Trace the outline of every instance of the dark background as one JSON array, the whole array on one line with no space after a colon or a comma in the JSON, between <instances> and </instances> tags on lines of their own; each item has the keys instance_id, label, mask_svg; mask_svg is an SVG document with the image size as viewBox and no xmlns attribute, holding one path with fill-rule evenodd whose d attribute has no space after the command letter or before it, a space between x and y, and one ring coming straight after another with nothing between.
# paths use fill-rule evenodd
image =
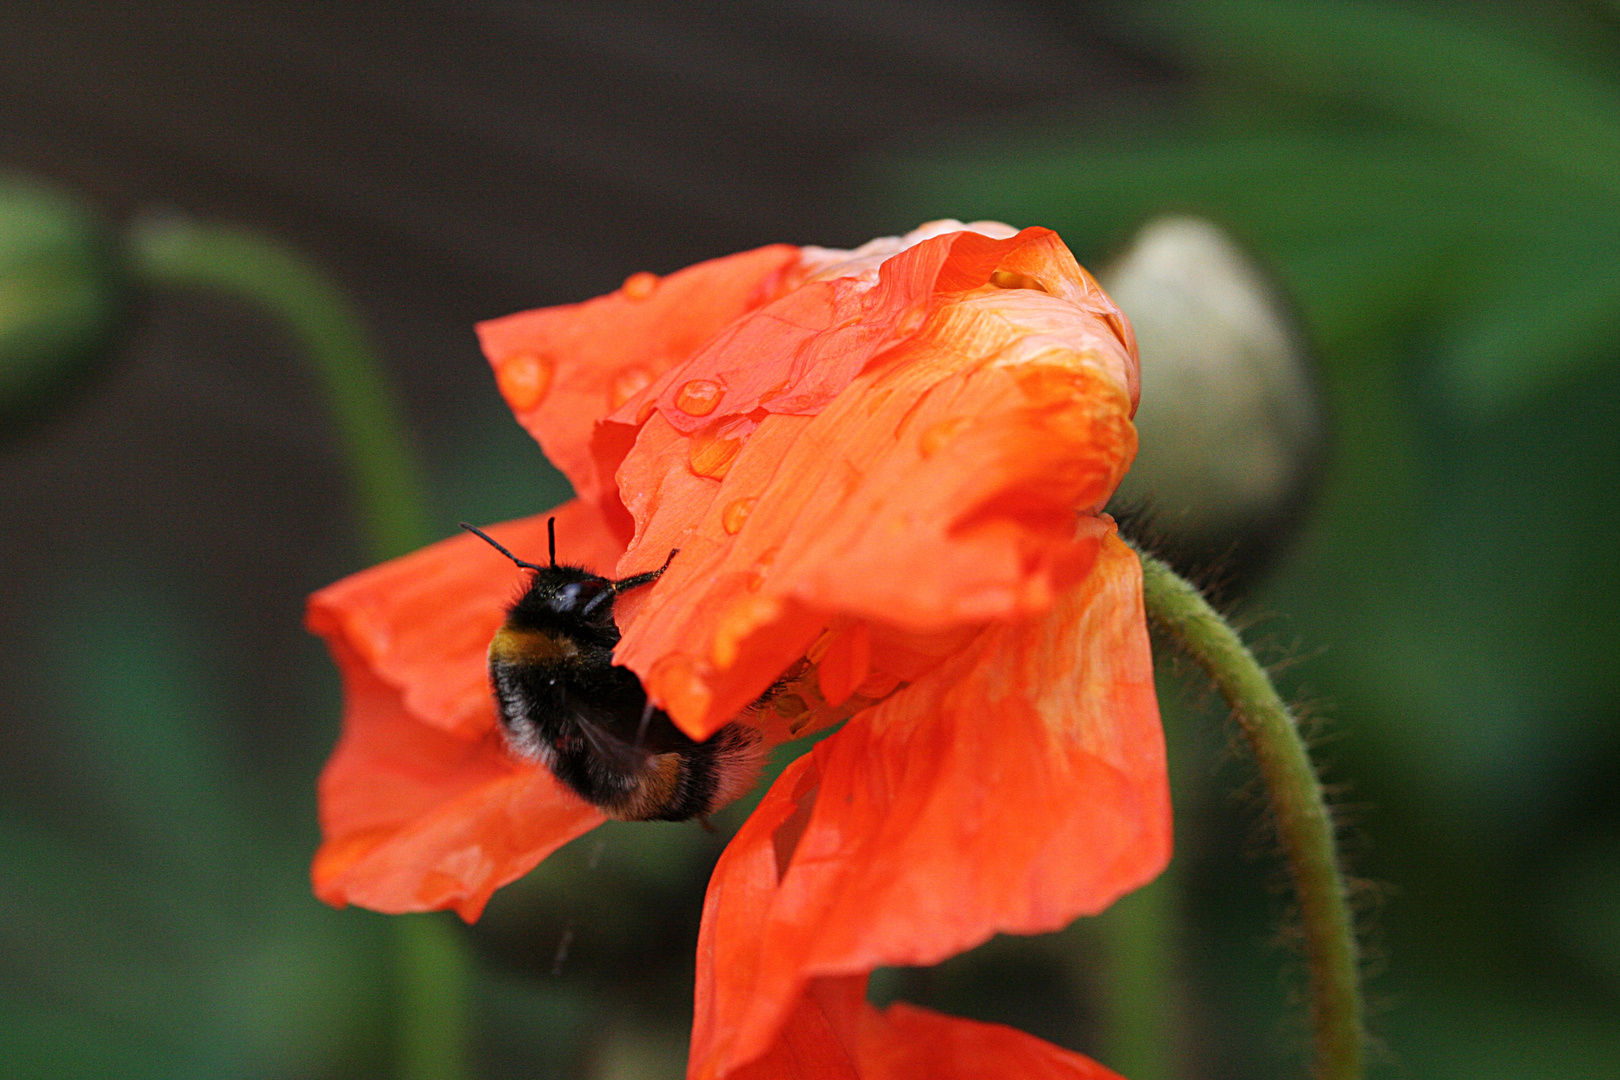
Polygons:
<instances>
[{"instance_id":1,"label":"dark background","mask_svg":"<svg viewBox=\"0 0 1620 1080\"><path fill-rule=\"evenodd\" d=\"M567 491L502 407L470 330L477 319L602 293L639 269L658 272L772 241L850 246L940 215L1054 225L1095 266L1156 213L1196 210L1236 230L1291 292L1318 355L1336 440L1303 533L1245 605L1294 692L1319 704L1366 912L1382 1076L1569 1077L1620 1073L1620 831L1615 521L1619 339L1604 270L1620 263L1620 192L1603 178L1620 133L1620 33L1612 4L1349 5L1203 4L1172 6L963 2L553 5L7 4L0 13L0 167L83 197L112 227L153 211L245 226L286 241L331 273L363 313L395 379L429 477L435 527L536 513ZM364 544L321 401L291 339L259 310L198 292L136 289L105 364L0 445L0 1076L397 1076L401 998L386 919L325 909L307 895L315 774L337 731L337 679L300 623L304 595L364 564ZM700 891L722 840L684 826L633 826L587 837L502 894L472 932L468 1022L474 1075L661 1076L680 1073ZM1189 1077L1296 1076L1303 1070L1284 902L1243 763L1206 700L1165 683L1180 815L1172 919L1175 994L1162 1015ZM1106 927L996 944L933 971L885 974L881 992L1023 1027L1110 1061ZM1529 371L1488 385L1470 374Z\"/></svg>"}]
</instances>

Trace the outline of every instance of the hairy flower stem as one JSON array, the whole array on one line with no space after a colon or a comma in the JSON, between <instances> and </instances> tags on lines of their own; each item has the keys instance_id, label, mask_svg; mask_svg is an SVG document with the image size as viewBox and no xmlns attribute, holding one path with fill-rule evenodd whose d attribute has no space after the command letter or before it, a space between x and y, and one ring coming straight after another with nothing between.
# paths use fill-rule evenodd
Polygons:
<instances>
[{"instance_id":1,"label":"hairy flower stem","mask_svg":"<svg viewBox=\"0 0 1620 1080\"><path fill-rule=\"evenodd\" d=\"M1150 618L1208 673L1230 706L1259 765L1277 830L1290 868L1301 917L1310 976L1311 1015L1316 1055L1314 1074L1318 1080L1357 1080L1363 1073L1363 1017L1359 983L1358 954L1345 884L1337 859L1334 826L1297 723L1264 670L1223 617L1213 609L1196 588L1155 557L1138 549L1143 569L1145 603Z\"/></svg>"},{"instance_id":2,"label":"hairy flower stem","mask_svg":"<svg viewBox=\"0 0 1620 1080\"><path fill-rule=\"evenodd\" d=\"M244 230L199 224L172 218L153 218L138 222L128 231L126 247L139 279L147 284L205 289L246 300L275 317L297 342L331 414L360 513L369 562L398 557L431 541L422 473L405 433L396 398L381 361L370 346L360 320L336 286L300 255L275 241Z\"/></svg>"},{"instance_id":3,"label":"hairy flower stem","mask_svg":"<svg viewBox=\"0 0 1620 1080\"><path fill-rule=\"evenodd\" d=\"M305 358L329 410L358 507L368 562L393 558L427 544L432 538L425 513L425 486L384 367L367 340L361 321L333 282L291 249L249 231L156 217L133 225L124 244L136 280L150 286L194 288L234 296L262 308L288 330ZM404 1080L462 1080L467 1074L466 984L470 963L467 945L441 913L390 920L397 967L397 1071Z\"/></svg>"}]
</instances>

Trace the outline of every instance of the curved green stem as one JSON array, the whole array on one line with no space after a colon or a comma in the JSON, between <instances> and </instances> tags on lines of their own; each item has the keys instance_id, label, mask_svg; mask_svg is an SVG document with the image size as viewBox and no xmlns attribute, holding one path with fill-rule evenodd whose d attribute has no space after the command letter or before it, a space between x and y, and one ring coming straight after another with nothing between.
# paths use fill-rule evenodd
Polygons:
<instances>
[{"instance_id":1,"label":"curved green stem","mask_svg":"<svg viewBox=\"0 0 1620 1080\"><path fill-rule=\"evenodd\" d=\"M467 1065L467 984L470 974L470 957L467 945L445 912L394 916L390 921L394 936L400 983L400 1022L397 1047L400 1080L460 1080L471 1073Z\"/></svg>"},{"instance_id":2,"label":"curved green stem","mask_svg":"<svg viewBox=\"0 0 1620 1080\"><path fill-rule=\"evenodd\" d=\"M409 444L396 398L384 367L367 340L361 321L337 287L292 249L248 231L171 219L150 219L131 226L125 245L135 279L149 285L187 287L232 295L263 308L291 332L308 362L330 413L357 504L370 560L388 560L430 542L422 471ZM467 1075L466 981L470 965L467 945L441 914L396 918L390 922L398 971L398 1075L409 1080L460 1080Z\"/></svg>"},{"instance_id":3,"label":"curved green stem","mask_svg":"<svg viewBox=\"0 0 1620 1080\"><path fill-rule=\"evenodd\" d=\"M1158 878L1115 902L1095 920L1101 938L1100 969L1102 980L1100 1060L1131 1080L1170 1080L1181 1072L1181 1003L1177 985L1175 956L1179 943L1176 868L1173 863Z\"/></svg>"},{"instance_id":4,"label":"curved green stem","mask_svg":"<svg viewBox=\"0 0 1620 1080\"><path fill-rule=\"evenodd\" d=\"M127 235L127 247L138 278L152 284L200 288L234 295L263 308L292 332L308 361L331 413L360 509L372 560L399 556L430 541L421 471L410 448L397 402L382 365L366 339L360 320L338 289L307 261L286 246L248 231L170 219L151 219L134 224Z\"/></svg>"},{"instance_id":5,"label":"curved green stem","mask_svg":"<svg viewBox=\"0 0 1620 1080\"><path fill-rule=\"evenodd\" d=\"M1306 959L1309 967L1311 1011L1316 1056L1314 1073L1318 1080L1357 1080L1363 1073L1363 1021L1358 954L1345 883L1337 859L1334 826L1305 744L1291 713L1277 693L1269 677L1225 619L1210 606L1197 589L1157 558L1139 550L1144 575L1144 595L1149 616L1208 673L1233 711L1259 764L1279 836L1290 868L1303 926Z\"/></svg>"}]
</instances>

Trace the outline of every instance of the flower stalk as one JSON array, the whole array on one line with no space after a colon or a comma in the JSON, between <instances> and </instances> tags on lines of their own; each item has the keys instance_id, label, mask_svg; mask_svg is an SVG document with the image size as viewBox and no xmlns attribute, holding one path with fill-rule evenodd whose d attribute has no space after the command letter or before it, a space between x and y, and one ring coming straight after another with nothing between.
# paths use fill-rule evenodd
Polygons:
<instances>
[{"instance_id":1,"label":"flower stalk","mask_svg":"<svg viewBox=\"0 0 1620 1080\"><path fill-rule=\"evenodd\" d=\"M1129 1080L1169 1080L1183 1073L1180 1005L1175 958L1179 935L1178 903L1180 885L1173 862L1159 877L1122 898L1096 919L1102 940L1102 1060Z\"/></svg>"},{"instance_id":2,"label":"flower stalk","mask_svg":"<svg viewBox=\"0 0 1620 1080\"><path fill-rule=\"evenodd\" d=\"M392 386L353 309L332 282L291 248L246 230L155 217L134 223L127 236L127 248L138 279L152 285L200 288L241 298L267 312L292 334L329 410L360 512L362 529L370 560L393 558L431 542L421 470L412 451Z\"/></svg>"},{"instance_id":3,"label":"flower stalk","mask_svg":"<svg viewBox=\"0 0 1620 1080\"><path fill-rule=\"evenodd\" d=\"M359 512L362 539L370 560L394 558L433 540L426 515L425 484L384 366L369 342L361 320L332 281L290 248L247 230L154 217L133 224L126 236L126 252L136 280L149 286L194 288L241 298L271 315L292 335L326 403ZM397 1073L406 1080L459 1080L468 1075L466 996L470 960L466 944L440 915L391 920L398 978Z\"/></svg>"},{"instance_id":4,"label":"flower stalk","mask_svg":"<svg viewBox=\"0 0 1620 1080\"><path fill-rule=\"evenodd\" d=\"M1319 1080L1359 1080L1363 1072L1363 1009L1360 990L1358 953L1345 882L1338 862L1333 821L1297 723L1265 671L1234 630L1196 588L1159 559L1138 549L1143 569L1144 595L1148 616L1206 671L1229 705L1259 765L1280 840L1287 859L1300 911L1309 973L1310 1008L1315 1048L1314 1076Z\"/></svg>"}]
</instances>

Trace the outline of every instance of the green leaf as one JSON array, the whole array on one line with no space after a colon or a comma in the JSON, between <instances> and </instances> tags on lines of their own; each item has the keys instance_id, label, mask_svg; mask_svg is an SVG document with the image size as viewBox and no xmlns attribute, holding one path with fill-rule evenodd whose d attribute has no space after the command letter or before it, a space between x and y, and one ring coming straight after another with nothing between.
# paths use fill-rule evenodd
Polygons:
<instances>
[{"instance_id":1,"label":"green leaf","mask_svg":"<svg viewBox=\"0 0 1620 1080\"><path fill-rule=\"evenodd\" d=\"M1146 8L1147 21L1225 77L1252 82L1281 97L1300 94L1352 102L1393 118L1469 138L1482 148L1611 195L1620 194L1620 91L1613 82L1579 70L1528 46L1507 27L1457 13L1446 15L1388 3L1196 0Z\"/></svg>"},{"instance_id":2,"label":"green leaf","mask_svg":"<svg viewBox=\"0 0 1620 1080\"><path fill-rule=\"evenodd\" d=\"M1477 316L1461 322L1441 350L1441 379L1465 413L1476 418L1498 415L1534 393L1566 381L1573 372L1597 362L1620 359L1620 230L1597 228L1581 240L1548 245L1521 257L1522 268L1509 261L1500 266L1495 288L1481 296Z\"/></svg>"}]
</instances>

